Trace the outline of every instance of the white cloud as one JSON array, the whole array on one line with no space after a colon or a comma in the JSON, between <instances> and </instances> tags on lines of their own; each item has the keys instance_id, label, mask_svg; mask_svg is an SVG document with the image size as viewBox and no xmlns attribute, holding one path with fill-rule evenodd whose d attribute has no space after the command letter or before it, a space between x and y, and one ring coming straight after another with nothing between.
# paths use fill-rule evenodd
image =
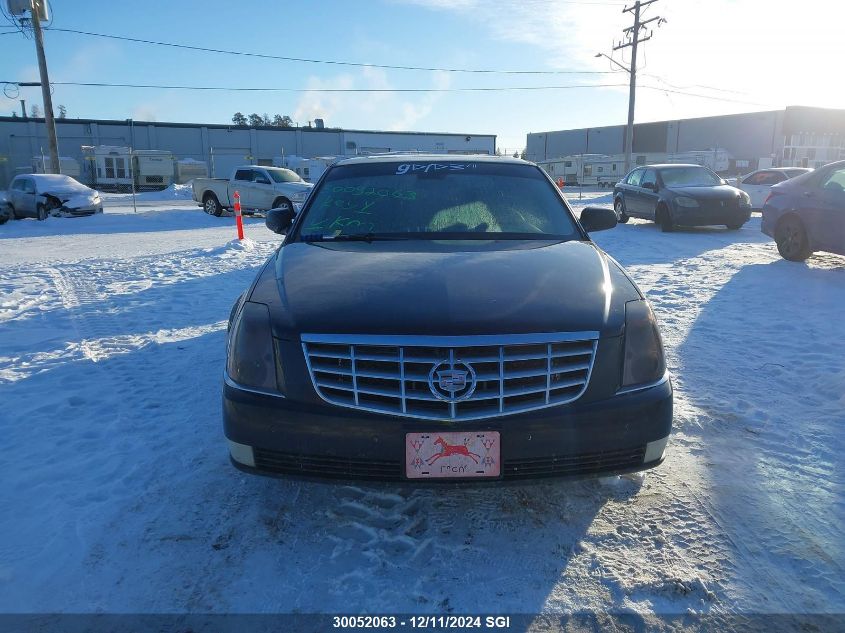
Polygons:
<instances>
[{"instance_id":1,"label":"white cloud","mask_svg":"<svg viewBox=\"0 0 845 633\"><path fill-rule=\"evenodd\" d=\"M845 20L845 6L825 0L804 0L797 6L746 0L674 0L655 3L644 10L643 17L663 16L669 20L640 49L638 64L637 121L656 120L778 108L792 104L843 107L845 91L836 80L836 63L845 53L845 39L841 35L841 26ZM475 23L497 40L525 44L541 51L548 69L613 70L608 60L594 58L601 51L628 65L630 61L630 48L612 53L612 46L622 38L621 29L632 24L632 14L622 12L623 5L565 4L540 0L394 0L452 14ZM623 73L590 77L583 83L626 83L627 75ZM562 75L554 77L559 84L580 82L587 78ZM710 99L652 89L659 87L715 97ZM628 89L616 88L602 94L624 99ZM515 60L513 69L522 66Z\"/></svg>"},{"instance_id":2,"label":"white cloud","mask_svg":"<svg viewBox=\"0 0 845 633\"><path fill-rule=\"evenodd\" d=\"M440 93L403 93L390 91L394 86L383 69L366 67L355 73L346 73L323 79L312 75L305 84L309 90L300 97L294 112L294 120L302 124L322 117L329 126L355 127L394 130L408 130L417 125L432 113L441 97ZM433 73L431 88L443 89L451 86L451 78L445 73ZM385 92L316 92L320 89L349 89L383 90Z\"/></svg>"}]
</instances>

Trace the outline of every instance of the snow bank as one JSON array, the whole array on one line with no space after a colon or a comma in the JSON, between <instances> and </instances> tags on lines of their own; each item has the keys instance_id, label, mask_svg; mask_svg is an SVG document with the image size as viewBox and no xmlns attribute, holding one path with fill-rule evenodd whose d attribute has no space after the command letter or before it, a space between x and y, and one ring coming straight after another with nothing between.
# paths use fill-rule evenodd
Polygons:
<instances>
[{"instance_id":1,"label":"snow bank","mask_svg":"<svg viewBox=\"0 0 845 633\"><path fill-rule=\"evenodd\" d=\"M190 182L185 184L172 184L164 190L158 191L149 191L139 192L135 194L136 200L147 202L152 202L176 200L192 200L192 186ZM124 202L132 199L132 193L101 193L101 197L106 201L117 201Z\"/></svg>"}]
</instances>

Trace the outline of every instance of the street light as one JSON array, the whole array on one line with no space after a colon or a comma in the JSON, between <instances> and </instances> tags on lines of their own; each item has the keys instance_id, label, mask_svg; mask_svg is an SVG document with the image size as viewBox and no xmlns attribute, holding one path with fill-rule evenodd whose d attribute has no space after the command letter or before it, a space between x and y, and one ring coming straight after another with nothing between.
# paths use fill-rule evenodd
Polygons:
<instances>
[{"instance_id":1,"label":"street light","mask_svg":"<svg viewBox=\"0 0 845 633\"><path fill-rule=\"evenodd\" d=\"M614 64L615 64L630 74L631 69L625 66L611 57L603 53L599 52L593 57L598 58L604 57Z\"/></svg>"}]
</instances>

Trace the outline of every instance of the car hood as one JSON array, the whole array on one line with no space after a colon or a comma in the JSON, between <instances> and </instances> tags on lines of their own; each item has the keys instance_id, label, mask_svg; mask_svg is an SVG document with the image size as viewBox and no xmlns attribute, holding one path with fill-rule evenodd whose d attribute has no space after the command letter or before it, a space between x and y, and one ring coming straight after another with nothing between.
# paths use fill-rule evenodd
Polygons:
<instances>
[{"instance_id":1,"label":"car hood","mask_svg":"<svg viewBox=\"0 0 845 633\"><path fill-rule=\"evenodd\" d=\"M313 183L301 182L290 182L286 183L276 183L274 188L281 188L293 190L298 191L307 191L314 187Z\"/></svg>"},{"instance_id":2,"label":"car hood","mask_svg":"<svg viewBox=\"0 0 845 633\"><path fill-rule=\"evenodd\" d=\"M591 242L572 241L560 243L538 242L488 242L471 244L440 242L292 243L281 248L260 277L249 300L270 304L275 334L283 338L296 338L299 333L459 335L579 331L599 331L606 335L622 331L625 301L641 298L638 290L616 264Z\"/></svg>"},{"instance_id":3,"label":"car hood","mask_svg":"<svg viewBox=\"0 0 845 633\"><path fill-rule=\"evenodd\" d=\"M61 197L64 207L71 208L78 208L94 206L95 204L94 200L95 196L94 192L89 193L75 194L66 194Z\"/></svg>"},{"instance_id":4,"label":"car hood","mask_svg":"<svg viewBox=\"0 0 845 633\"><path fill-rule=\"evenodd\" d=\"M669 191L675 194L692 197L701 200L729 200L742 196L740 190L735 187L727 185L720 185L716 186L680 187L666 187Z\"/></svg>"}]
</instances>

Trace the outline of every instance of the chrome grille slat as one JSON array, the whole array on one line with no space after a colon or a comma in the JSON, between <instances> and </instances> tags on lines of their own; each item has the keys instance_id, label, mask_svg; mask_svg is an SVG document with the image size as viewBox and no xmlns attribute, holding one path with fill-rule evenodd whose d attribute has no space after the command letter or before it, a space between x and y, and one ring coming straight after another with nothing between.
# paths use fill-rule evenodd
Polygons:
<instances>
[{"instance_id":1,"label":"chrome grille slat","mask_svg":"<svg viewBox=\"0 0 845 633\"><path fill-rule=\"evenodd\" d=\"M598 339L597 331L552 334L458 337L343 335L302 335L302 345L312 384L320 398L334 405L392 415L434 420L470 420L516 414L572 402L581 396L586 389L592 370ZM474 376L471 389L457 399L444 394L442 381L436 395L428 383L434 369L460 369Z\"/></svg>"}]
</instances>

